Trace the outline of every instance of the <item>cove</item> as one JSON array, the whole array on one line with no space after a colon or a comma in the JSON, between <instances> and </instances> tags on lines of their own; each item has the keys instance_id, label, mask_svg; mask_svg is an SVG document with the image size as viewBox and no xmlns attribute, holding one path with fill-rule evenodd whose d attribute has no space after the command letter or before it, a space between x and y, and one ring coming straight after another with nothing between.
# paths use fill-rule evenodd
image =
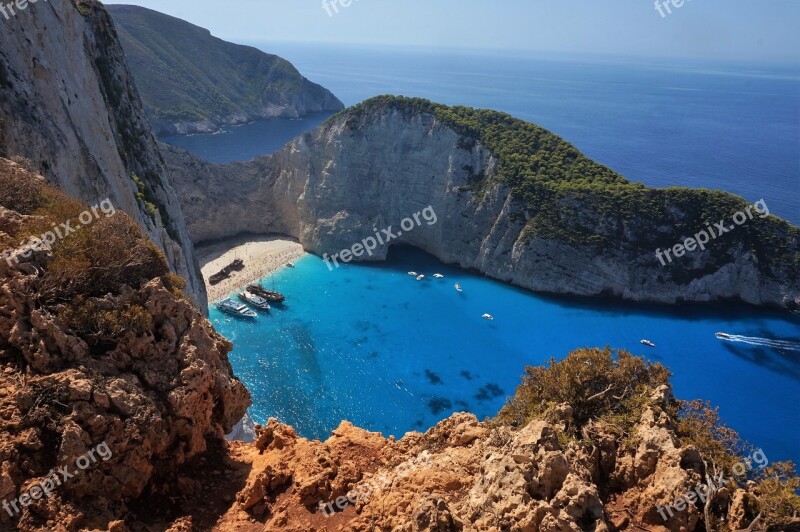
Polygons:
<instances>
[{"instance_id":1,"label":"cove","mask_svg":"<svg viewBox=\"0 0 800 532\"><path fill-rule=\"evenodd\" d=\"M471 411L481 418L495 415L517 386L526 365L544 365L553 357L559 360L575 348L591 346L622 348L670 367L675 395L682 399L704 399L719 407L723 420L755 446L763 448L770 461L800 460L797 398L800 393L800 341L800 317L793 313L732 304L708 306L654 306L602 300L541 296L449 266L414 248L396 247L385 263L344 265L330 272L320 257L306 256L292 269L284 269L263 280L266 287L275 287L287 296L287 303L252 322L234 320L213 308L210 315L215 327L235 345L230 357L235 372L253 394L251 413L257 423L265 423L270 416L292 425L305 437L325 439L343 419L366 429L400 437L409 430L424 431L456 411ZM721 342L714 336L718 330L752 339L748 342ZM409 270L427 275L421 282L408 275ZM640 345L642 337L654 341L655 349ZM758 339L779 339L787 342L779 345ZM480 318L486 312L494 316L493 322ZM453 289L456 281L463 286L462 294ZM433 279L434 272L445 275L445 279Z\"/></svg>"}]
</instances>

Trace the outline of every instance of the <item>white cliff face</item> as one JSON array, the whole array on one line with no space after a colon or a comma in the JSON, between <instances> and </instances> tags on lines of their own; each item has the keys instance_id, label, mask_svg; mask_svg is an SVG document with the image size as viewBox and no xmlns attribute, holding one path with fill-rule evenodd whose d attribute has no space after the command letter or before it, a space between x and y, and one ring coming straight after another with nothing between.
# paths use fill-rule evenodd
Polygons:
<instances>
[{"instance_id":1,"label":"white cliff face","mask_svg":"<svg viewBox=\"0 0 800 532\"><path fill-rule=\"evenodd\" d=\"M391 242L419 247L443 261L539 292L591 296L609 295L631 300L669 303L739 300L753 304L794 307L800 303L799 281L790 275L766 276L759 269L754 257L734 241L728 262L718 268L704 268L712 259L709 251L696 253L689 261L694 271L712 271L678 281L655 259L654 250L637 243L636 228L620 231L593 208L591 198L567 197L555 212L577 212L573 223L594 233L611 235L614 246L599 247L551 238L527 237L526 225L529 216L507 187L491 179L499 161L485 148L460 136L428 113L410 114L388 107L352 125L346 114L297 139L276 154L245 163L213 166L174 148L164 148L180 196L190 233L196 243L244 233L282 233L298 238L307 250L318 254L338 252L391 225L396 233L401 220L432 206L438 219L434 225L422 224ZM489 181L481 197L466 188L473 174L483 169ZM384 246L358 260L383 260L389 249ZM643 224L673 227L675 220L661 221L642 218ZM677 233L674 242L683 241Z\"/></svg>"},{"instance_id":2,"label":"white cliff face","mask_svg":"<svg viewBox=\"0 0 800 532\"><path fill-rule=\"evenodd\" d=\"M36 2L3 23L0 33L0 156L28 158L33 168L70 195L92 204L106 198L134 218L153 241L163 250L172 269L188 281L187 291L203 310L207 304L205 290L177 196L165 168L129 73L111 21L101 4L83 8L81 13L70 0L51 0ZM145 203L136 199L137 187L131 177L135 172L147 186L147 201L159 207L160 213L151 213Z\"/></svg>"}]
</instances>

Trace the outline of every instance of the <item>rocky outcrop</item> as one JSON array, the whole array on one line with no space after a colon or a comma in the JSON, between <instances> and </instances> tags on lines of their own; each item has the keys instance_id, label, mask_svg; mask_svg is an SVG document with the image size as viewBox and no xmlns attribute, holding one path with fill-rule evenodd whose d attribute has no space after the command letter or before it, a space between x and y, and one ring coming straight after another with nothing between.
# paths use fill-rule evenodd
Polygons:
<instances>
[{"instance_id":1,"label":"rocky outcrop","mask_svg":"<svg viewBox=\"0 0 800 532\"><path fill-rule=\"evenodd\" d=\"M164 252L172 269L188 281L187 292L203 310L207 304L205 290L177 196L151 132L110 17L101 3L64 0L32 3L2 24L0 43L0 156L26 158L31 168L72 196L93 204L108 197L117 208L127 212Z\"/></svg>"},{"instance_id":2,"label":"rocky outcrop","mask_svg":"<svg viewBox=\"0 0 800 532\"><path fill-rule=\"evenodd\" d=\"M162 146L179 193L191 236L197 243L244 233L283 233L299 239L306 249L320 255L337 253L389 226L397 234L401 220L431 206L436 214L436 223L425 222L358 260L384 260L391 245L404 244L419 247L443 261L539 292L588 296L611 295L630 300L666 303L740 300L749 303L793 308L800 304L800 232L775 218L749 220L750 227L763 228L763 234L749 233L745 226L672 263L662 266L654 252L681 242L711 222L700 220L709 200L705 191L651 190L631 184L609 170L586 159L560 138L542 134L538 155L544 160L564 157L625 188L618 202L622 207L604 207L609 200L597 189L556 191L546 202L527 201L508 179L499 177L502 157L433 112L426 112L418 100L389 99L389 103L366 103L335 116L313 132L300 137L275 154L245 163L212 165L176 148ZM632 214L621 214L628 194L645 200L657 208L630 208ZM521 123L500 114L491 118L513 130ZM721 193L721 204L739 205L735 197ZM782 249L763 245L768 240ZM424 110L408 110L409 103ZM563 168L563 160L552 165Z\"/></svg>"},{"instance_id":3,"label":"rocky outcrop","mask_svg":"<svg viewBox=\"0 0 800 532\"><path fill-rule=\"evenodd\" d=\"M478 421L472 414L456 413L423 434L411 432L398 441L342 423L325 442L304 440L289 427L272 420L257 431L255 467L224 524L233 530L243 517L234 518L243 510L264 523L263 530L300 531L501 531L572 531L649 530L655 532L702 530L702 511L693 505L665 520L657 512L657 504L666 505L696 487L705 478L703 464L696 449L678 446L670 419L662 409L670 393L654 394L631 438L639 444L627 446L611 428L590 424L591 444L563 439L564 426L537 419L517 430ZM747 514L747 525L755 517Z\"/></svg>"},{"instance_id":4,"label":"rocky outcrop","mask_svg":"<svg viewBox=\"0 0 800 532\"><path fill-rule=\"evenodd\" d=\"M341 110L344 106L330 91L306 79L286 60L251 47L233 44L214 37L205 29L159 12L133 5L110 5L109 9L119 30L120 38L155 133L159 135L206 133L218 131L222 125L234 125L262 119L306 117L309 113Z\"/></svg>"},{"instance_id":5,"label":"rocky outcrop","mask_svg":"<svg viewBox=\"0 0 800 532\"><path fill-rule=\"evenodd\" d=\"M85 301L98 311L93 317L81 312L76 321L92 324L78 331L63 309L80 297L43 304L42 286L56 261L53 250L41 249L0 262L0 499L5 504L0 514L0 529L51 530L105 529L119 518L132 519L129 504L144 495L169 493L170 486L180 485L179 470L202 456L236 425L250 404L249 392L233 374L227 355L233 346L217 333L195 306L167 289L161 277L143 281L140 287L124 285L100 297L85 297ZM22 225L39 223L39 215L25 215L0 206L0 242L17 241ZM0 159L5 185L13 179L22 187L36 178L13 163ZM129 233L116 236L133 249L143 236ZM113 217L81 230L85 233L126 214L118 212ZM125 316L135 316L136 326L123 324ZM16 194L15 202L25 202L24 194ZM52 488L44 498L41 486ZM101 330L112 331L112 336L99 334Z\"/></svg>"}]
</instances>

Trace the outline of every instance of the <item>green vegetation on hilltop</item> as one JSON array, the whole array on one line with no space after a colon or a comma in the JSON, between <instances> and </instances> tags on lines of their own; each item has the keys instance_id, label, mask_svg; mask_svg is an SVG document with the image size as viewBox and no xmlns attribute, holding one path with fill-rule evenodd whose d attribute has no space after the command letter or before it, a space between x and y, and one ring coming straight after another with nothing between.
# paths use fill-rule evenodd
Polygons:
<instances>
[{"instance_id":1,"label":"green vegetation on hilltop","mask_svg":"<svg viewBox=\"0 0 800 532\"><path fill-rule=\"evenodd\" d=\"M460 147L470 150L478 143L494 154L500 162L493 176L486 176L482 169L472 169L473 176L467 188L481 195L493 179L510 187L521 208L516 215L526 220L525 235L529 238L557 239L579 245L590 245L614 249L623 248L652 255L657 248L668 249L723 219L728 226L732 216L749 205L743 198L722 191L682 188L651 189L640 183L632 183L616 172L590 159L565 140L538 126L503 113L460 106L451 107L416 98L380 96L368 100L331 117L330 122L345 117L348 127L355 128L375 113L393 109L410 117L420 113L429 114L465 138ZM800 230L773 216L762 218L757 217L734 229L735 240L754 253L762 270L788 269L800 277ZM678 281L696 278L698 272L689 270L691 261L676 261L668 265L672 277ZM715 253L709 270L728 263L728 246L711 246Z\"/></svg>"},{"instance_id":2,"label":"green vegetation on hilltop","mask_svg":"<svg viewBox=\"0 0 800 532\"><path fill-rule=\"evenodd\" d=\"M220 121L230 116L257 117L266 107L295 107L301 116L308 110L339 110L343 106L328 90L305 79L291 63L277 56L264 53L256 48L229 43L212 36L209 31L173 17L137 6L111 5L106 7L112 15L129 64L147 111L153 121L187 122Z\"/></svg>"}]
</instances>

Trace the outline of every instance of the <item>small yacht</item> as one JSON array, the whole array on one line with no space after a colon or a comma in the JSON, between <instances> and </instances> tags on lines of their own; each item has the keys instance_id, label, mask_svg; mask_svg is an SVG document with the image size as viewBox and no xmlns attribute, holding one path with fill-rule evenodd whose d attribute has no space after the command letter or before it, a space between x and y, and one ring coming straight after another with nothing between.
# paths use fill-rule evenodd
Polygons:
<instances>
[{"instance_id":1,"label":"small yacht","mask_svg":"<svg viewBox=\"0 0 800 532\"><path fill-rule=\"evenodd\" d=\"M456 291L459 292L463 292L462 286L458 283L457 282L454 286Z\"/></svg>"},{"instance_id":2,"label":"small yacht","mask_svg":"<svg viewBox=\"0 0 800 532\"><path fill-rule=\"evenodd\" d=\"M656 347L655 343L652 342L652 341L645 339L643 339L639 342L642 344L651 347Z\"/></svg>"},{"instance_id":3,"label":"small yacht","mask_svg":"<svg viewBox=\"0 0 800 532\"><path fill-rule=\"evenodd\" d=\"M413 271L409 271L411 272L408 272L408 275L413 277L417 277L418 275L418 273Z\"/></svg>"},{"instance_id":4,"label":"small yacht","mask_svg":"<svg viewBox=\"0 0 800 532\"><path fill-rule=\"evenodd\" d=\"M248 291L244 291L239 294L239 298L243 301L260 310L268 311L271 308L268 301L265 299Z\"/></svg>"},{"instance_id":5,"label":"small yacht","mask_svg":"<svg viewBox=\"0 0 800 532\"><path fill-rule=\"evenodd\" d=\"M423 280L425 277L425 275L420 275L416 277L416 280L419 281Z\"/></svg>"},{"instance_id":6,"label":"small yacht","mask_svg":"<svg viewBox=\"0 0 800 532\"><path fill-rule=\"evenodd\" d=\"M245 304L238 303L228 298L218 303L217 308L223 312L237 317L254 318L257 316L255 312L249 309Z\"/></svg>"},{"instance_id":7,"label":"small yacht","mask_svg":"<svg viewBox=\"0 0 800 532\"><path fill-rule=\"evenodd\" d=\"M432 276L435 278L440 279L444 278L444 275L443 275L439 273L436 273Z\"/></svg>"},{"instance_id":8,"label":"small yacht","mask_svg":"<svg viewBox=\"0 0 800 532\"><path fill-rule=\"evenodd\" d=\"M731 336L729 334L721 332L718 332L715 334L716 338L720 339L727 340L731 339Z\"/></svg>"},{"instance_id":9,"label":"small yacht","mask_svg":"<svg viewBox=\"0 0 800 532\"><path fill-rule=\"evenodd\" d=\"M487 313L486 313L482 315L482 319L483 318L490 321L494 320L493 316Z\"/></svg>"}]
</instances>

